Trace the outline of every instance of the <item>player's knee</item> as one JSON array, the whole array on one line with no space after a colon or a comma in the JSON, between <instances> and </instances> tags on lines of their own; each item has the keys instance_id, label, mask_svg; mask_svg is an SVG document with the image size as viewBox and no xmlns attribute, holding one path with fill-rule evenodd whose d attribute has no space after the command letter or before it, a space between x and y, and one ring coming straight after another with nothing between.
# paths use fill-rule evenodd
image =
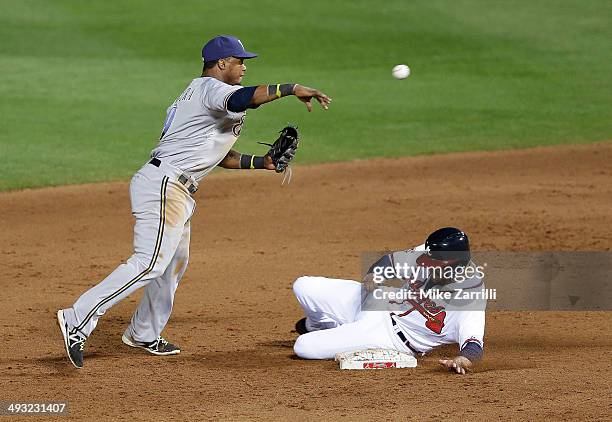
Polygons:
<instances>
[{"instance_id":1,"label":"player's knee","mask_svg":"<svg viewBox=\"0 0 612 422\"><path fill-rule=\"evenodd\" d=\"M149 266L152 259L144 254L140 253L135 253L128 259L126 264L131 266L135 268L138 273L145 271Z\"/></svg>"},{"instance_id":2,"label":"player's knee","mask_svg":"<svg viewBox=\"0 0 612 422\"><path fill-rule=\"evenodd\" d=\"M167 260L157 258L156 260L146 254L136 253L128 260L128 265L133 265L138 273L143 273L142 279L154 279L163 275L169 263Z\"/></svg>"},{"instance_id":3,"label":"player's knee","mask_svg":"<svg viewBox=\"0 0 612 422\"><path fill-rule=\"evenodd\" d=\"M313 277L305 276L301 276L295 280L293 284L293 288L294 294L298 297L302 295L305 289L306 289L309 282Z\"/></svg>"},{"instance_id":4,"label":"player's knee","mask_svg":"<svg viewBox=\"0 0 612 422\"><path fill-rule=\"evenodd\" d=\"M155 266L147 272L143 278L143 280L145 279L149 279L153 280L158 278L162 276L165 272L165 268L155 267Z\"/></svg>"},{"instance_id":5,"label":"player's knee","mask_svg":"<svg viewBox=\"0 0 612 422\"><path fill-rule=\"evenodd\" d=\"M303 359L321 359L318 349L312 340L312 336L307 333L300 336L296 339L294 346L294 353L299 357Z\"/></svg>"},{"instance_id":6,"label":"player's knee","mask_svg":"<svg viewBox=\"0 0 612 422\"><path fill-rule=\"evenodd\" d=\"M326 280L321 277L311 276L301 276L294 281L293 288L294 294L298 297L311 296L323 286L322 280Z\"/></svg>"}]
</instances>

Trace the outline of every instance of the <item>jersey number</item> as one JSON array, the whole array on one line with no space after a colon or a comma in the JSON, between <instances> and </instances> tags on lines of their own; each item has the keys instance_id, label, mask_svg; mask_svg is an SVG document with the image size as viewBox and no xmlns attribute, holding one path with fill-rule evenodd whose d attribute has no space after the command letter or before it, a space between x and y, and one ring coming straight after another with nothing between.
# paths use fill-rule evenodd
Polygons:
<instances>
[{"instance_id":1,"label":"jersey number","mask_svg":"<svg viewBox=\"0 0 612 422\"><path fill-rule=\"evenodd\" d=\"M243 115L238 123L234 124L232 128L232 131L235 137L239 137L241 132L244 121L245 116Z\"/></svg>"},{"instance_id":2,"label":"jersey number","mask_svg":"<svg viewBox=\"0 0 612 422\"><path fill-rule=\"evenodd\" d=\"M171 125L174 119L176 112L177 107L177 103L176 103L168 110L166 118L163 125L162 132L160 136L160 140L164 136Z\"/></svg>"}]
</instances>

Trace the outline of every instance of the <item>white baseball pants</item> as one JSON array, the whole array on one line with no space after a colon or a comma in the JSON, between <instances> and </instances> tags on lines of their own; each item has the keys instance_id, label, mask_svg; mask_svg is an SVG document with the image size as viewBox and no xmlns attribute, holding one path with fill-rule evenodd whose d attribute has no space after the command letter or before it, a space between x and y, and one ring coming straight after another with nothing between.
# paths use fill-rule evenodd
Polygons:
<instances>
[{"instance_id":1,"label":"white baseball pants","mask_svg":"<svg viewBox=\"0 0 612 422\"><path fill-rule=\"evenodd\" d=\"M63 310L68 325L87 338L95 328L100 317L111 307L138 289L146 286L146 290L126 332L136 341L147 342L155 340L162 332L171 314L175 292L188 264L190 235L190 220L195 209L195 202L185 187L177 181L182 171L163 162L159 168L147 163L133 176L130 186L132 213L135 218L134 233L134 253L125 263L120 265L107 277L97 285L81 295L71 308Z\"/></svg>"},{"instance_id":2,"label":"white baseball pants","mask_svg":"<svg viewBox=\"0 0 612 422\"><path fill-rule=\"evenodd\" d=\"M321 277L311 277L305 276L299 278L294 282L293 289L296 297L306 314L306 327L310 332L299 336L294 345L294 351L298 357L309 359L333 359L337 353L353 351L371 348L394 349L404 352L411 353L401 342L393 331L389 312L381 311L361 311L362 296L360 283L356 281Z\"/></svg>"}]
</instances>

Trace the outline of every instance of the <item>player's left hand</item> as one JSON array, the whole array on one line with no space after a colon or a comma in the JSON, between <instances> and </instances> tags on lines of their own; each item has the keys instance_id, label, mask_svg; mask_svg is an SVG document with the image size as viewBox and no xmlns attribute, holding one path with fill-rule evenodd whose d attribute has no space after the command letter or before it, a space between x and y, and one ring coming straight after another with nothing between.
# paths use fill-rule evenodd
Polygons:
<instances>
[{"instance_id":1,"label":"player's left hand","mask_svg":"<svg viewBox=\"0 0 612 422\"><path fill-rule=\"evenodd\" d=\"M313 109L311 101L313 97L318 101L325 110L327 110L332 99L322 92L315 89L296 84L294 90L294 95L301 101L305 103L309 112Z\"/></svg>"},{"instance_id":2,"label":"player's left hand","mask_svg":"<svg viewBox=\"0 0 612 422\"><path fill-rule=\"evenodd\" d=\"M439 359L439 364L446 368L450 371L453 371L459 374L465 374L471 370L472 366L472 362L464 356L458 356L452 359Z\"/></svg>"},{"instance_id":3,"label":"player's left hand","mask_svg":"<svg viewBox=\"0 0 612 422\"><path fill-rule=\"evenodd\" d=\"M299 144L299 134L296 126L288 125L281 130L278 138L271 144L263 142L257 142L259 143L271 147L264 157L264 167L267 169L275 170L278 174L286 171L294 157Z\"/></svg>"},{"instance_id":4,"label":"player's left hand","mask_svg":"<svg viewBox=\"0 0 612 422\"><path fill-rule=\"evenodd\" d=\"M276 167L270 155L266 154L264 157L264 168L267 170L276 170Z\"/></svg>"}]
</instances>

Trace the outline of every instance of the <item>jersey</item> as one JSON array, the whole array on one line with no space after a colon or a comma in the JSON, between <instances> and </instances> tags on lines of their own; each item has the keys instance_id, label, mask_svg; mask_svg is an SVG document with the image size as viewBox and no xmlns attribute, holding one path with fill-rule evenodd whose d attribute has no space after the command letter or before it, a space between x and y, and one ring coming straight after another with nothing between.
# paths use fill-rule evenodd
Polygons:
<instances>
[{"instance_id":1,"label":"jersey","mask_svg":"<svg viewBox=\"0 0 612 422\"><path fill-rule=\"evenodd\" d=\"M168 108L159 143L157 147L151 152L151 157L157 158L174 166L185 172L198 182L217 166L225 157L239 137L247 112L232 112L227 109L227 104L230 96L242 87L238 85L229 85L212 77L201 77L193 80L183 92Z\"/></svg>"},{"instance_id":2,"label":"jersey","mask_svg":"<svg viewBox=\"0 0 612 422\"><path fill-rule=\"evenodd\" d=\"M402 332L412 349L425 354L440 345L457 343L461 350L468 342L473 342L483 348L484 343L485 315L486 301L480 301L468 310L459 309L455 307L449 307L444 301L415 294L413 298L407 298L402 304L403 311L391 312L391 318L394 322L394 327ZM405 266L416 266L416 259L421 251L425 251L424 244L409 250L393 252L385 256L372 266L391 266L397 269ZM485 290L484 279L476 274L472 277L467 278L459 284L455 283L439 287L439 290L452 292L459 287L464 292ZM405 277L406 273L393 274L396 279L403 279L407 281L404 288L408 288L415 292L438 288L432 281L423 277Z\"/></svg>"},{"instance_id":3,"label":"jersey","mask_svg":"<svg viewBox=\"0 0 612 422\"><path fill-rule=\"evenodd\" d=\"M473 342L483 348L484 344L483 340L485 324L485 310L446 310L443 304L438 301L427 299L421 300L415 299L408 310L402 313L391 315L398 327L404 334L411 347L418 352L425 353L440 345L458 343L460 351L468 342Z\"/></svg>"}]
</instances>

